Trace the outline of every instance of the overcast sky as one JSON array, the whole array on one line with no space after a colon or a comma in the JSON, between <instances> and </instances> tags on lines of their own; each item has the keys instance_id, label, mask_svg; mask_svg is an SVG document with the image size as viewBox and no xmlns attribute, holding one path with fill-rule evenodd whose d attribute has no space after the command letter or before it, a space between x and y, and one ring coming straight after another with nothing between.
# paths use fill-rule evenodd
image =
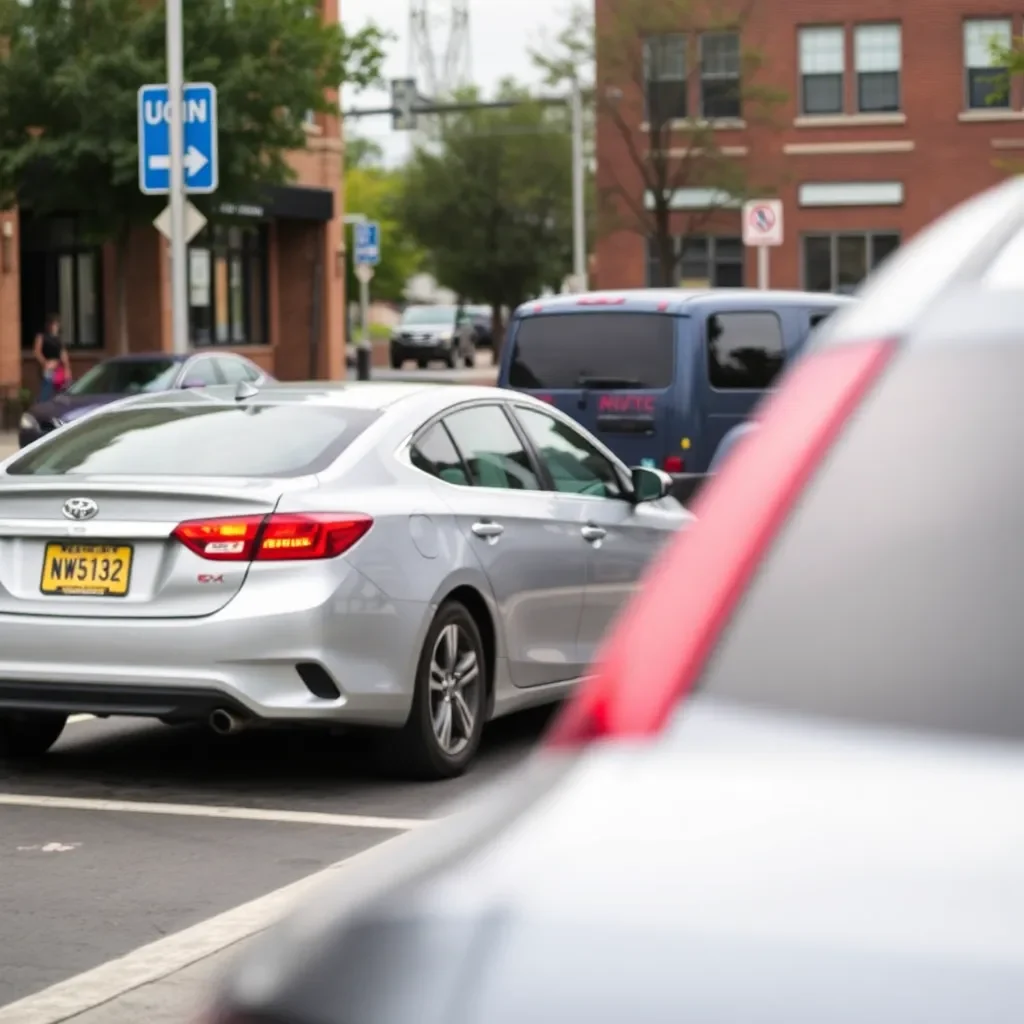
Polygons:
<instances>
[{"instance_id":1,"label":"overcast sky","mask_svg":"<svg viewBox=\"0 0 1024 1024\"><path fill-rule=\"evenodd\" d=\"M541 42L545 35L554 36L565 23L570 0L470 0L472 70L474 82L488 94L501 79L511 76L525 82L534 82L538 77L530 62L527 51L530 46ZM343 23L348 30L357 30L371 20L394 34L384 72L386 80L410 75L409 32L409 0L340 0ZM408 148L408 138L401 133L392 133L388 117L374 117L357 121L350 119L345 127L348 132L371 138L383 145L390 160L401 160ZM447 39L448 0L431 0L432 10L438 14L434 36L434 50L443 52ZM346 90L345 103L346 108L384 106L390 101L387 92L370 91L358 94Z\"/></svg>"}]
</instances>

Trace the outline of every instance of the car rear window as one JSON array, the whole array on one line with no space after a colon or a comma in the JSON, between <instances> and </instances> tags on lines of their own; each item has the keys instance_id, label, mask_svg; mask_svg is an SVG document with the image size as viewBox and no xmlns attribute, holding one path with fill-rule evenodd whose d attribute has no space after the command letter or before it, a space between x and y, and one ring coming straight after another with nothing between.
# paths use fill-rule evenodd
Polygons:
<instances>
[{"instance_id":1,"label":"car rear window","mask_svg":"<svg viewBox=\"0 0 1024 1024\"><path fill-rule=\"evenodd\" d=\"M1019 381L1024 377L1024 346L917 352L902 354L852 420L789 519L713 656L700 688L707 696L767 709L906 728L1019 739L1024 737L1024 479L1018 463L1024 440Z\"/></svg>"},{"instance_id":2,"label":"car rear window","mask_svg":"<svg viewBox=\"0 0 1024 1024\"><path fill-rule=\"evenodd\" d=\"M664 314L619 312L611 313L580 312L573 314L547 314L521 318L515 335L509 380L511 387L527 389L576 389L591 382L602 388L665 389L673 381L675 318Z\"/></svg>"},{"instance_id":3,"label":"car rear window","mask_svg":"<svg viewBox=\"0 0 1024 1024\"><path fill-rule=\"evenodd\" d=\"M7 474L19 476L136 475L256 477L292 477L322 471L380 415L377 410L339 408L305 403L224 405L211 403L207 405L137 407L96 414L49 437L7 467Z\"/></svg>"}]
</instances>

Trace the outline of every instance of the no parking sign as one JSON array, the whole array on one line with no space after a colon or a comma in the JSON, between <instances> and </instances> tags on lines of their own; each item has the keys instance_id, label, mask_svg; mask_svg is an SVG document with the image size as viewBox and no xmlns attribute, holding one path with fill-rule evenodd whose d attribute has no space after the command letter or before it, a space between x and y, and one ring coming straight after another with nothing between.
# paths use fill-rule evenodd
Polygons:
<instances>
[{"instance_id":1,"label":"no parking sign","mask_svg":"<svg viewBox=\"0 0 1024 1024\"><path fill-rule=\"evenodd\" d=\"M774 199L748 201L743 207L743 241L746 246L762 247L783 245L783 205L781 200Z\"/></svg>"}]
</instances>

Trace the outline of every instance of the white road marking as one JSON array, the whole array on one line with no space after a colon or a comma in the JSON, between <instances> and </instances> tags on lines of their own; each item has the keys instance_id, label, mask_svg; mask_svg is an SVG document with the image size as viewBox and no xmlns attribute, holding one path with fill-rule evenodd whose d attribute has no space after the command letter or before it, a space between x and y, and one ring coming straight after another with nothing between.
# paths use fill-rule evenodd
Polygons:
<instances>
[{"instance_id":1,"label":"white road marking","mask_svg":"<svg viewBox=\"0 0 1024 1024\"><path fill-rule=\"evenodd\" d=\"M157 981L259 933L282 917L299 900L321 885L339 879L345 872L357 869L398 841L409 837L405 834L385 841L365 851L291 884L184 930L151 943L121 957L0 1008L0 1024L57 1024L109 1002L125 993Z\"/></svg>"},{"instance_id":2,"label":"white road marking","mask_svg":"<svg viewBox=\"0 0 1024 1024\"><path fill-rule=\"evenodd\" d=\"M50 842L42 845L22 846L17 847L18 852L41 852L45 853L58 852L68 852L78 848L83 844L79 843L67 844L56 842Z\"/></svg>"},{"instance_id":3,"label":"white road marking","mask_svg":"<svg viewBox=\"0 0 1024 1024\"><path fill-rule=\"evenodd\" d=\"M119 812L284 823L326 825L340 827L397 831L407 831L429 823L429 819L412 819L325 813L320 812L164 803L38 795L0 793L0 805L105 812Z\"/></svg>"}]
</instances>

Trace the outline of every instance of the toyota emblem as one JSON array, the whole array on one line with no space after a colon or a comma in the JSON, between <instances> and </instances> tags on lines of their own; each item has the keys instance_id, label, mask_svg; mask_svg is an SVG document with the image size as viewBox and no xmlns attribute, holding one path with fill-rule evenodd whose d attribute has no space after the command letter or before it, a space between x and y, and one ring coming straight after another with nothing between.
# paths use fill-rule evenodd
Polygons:
<instances>
[{"instance_id":1,"label":"toyota emblem","mask_svg":"<svg viewBox=\"0 0 1024 1024\"><path fill-rule=\"evenodd\" d=\"M92 499L83 497L69 498L62 507L62 513L65 518L76 521L81 521L93 518L99 511L97 503Z\"/></svg>"}]
</instances>

